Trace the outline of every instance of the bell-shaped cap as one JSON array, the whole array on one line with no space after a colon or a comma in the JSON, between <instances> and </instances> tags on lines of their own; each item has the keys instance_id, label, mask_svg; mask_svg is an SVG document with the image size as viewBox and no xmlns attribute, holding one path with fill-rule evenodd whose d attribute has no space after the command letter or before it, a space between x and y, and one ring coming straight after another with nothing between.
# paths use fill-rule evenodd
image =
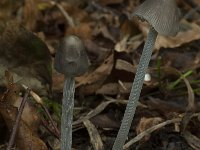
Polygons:
<instances>
[{"instance_id":1,"label":"bell-shaped cap","mask_svg":"<svg viewBox=\"0 0 200 150\"><path fill-rule=\"evenodd\" d=\"M178 33L180 26L179 22L180 20L181 15L180 11L177 7L175 0L147 0L139 6L135 11L133 14L133 16L138 16L140 19L145 20L160 34L166 36L174 36Z\"/></svg>"},{"instance_id":2,"label":"bell-shaped cap","mask_svg":"<svg viewBox=\"0 0 200 150\"><path fill-rule=\"evenodd\" d=\"M84 44L83 43L77 36L72 35L67 37L66 37L62 40L61 41L55 57L55 69L59 72L67 76L72 76L70 77L79 76L85 73L87 70L90 64L88 57L86 53Z\"/></svg>"}]
</instances>

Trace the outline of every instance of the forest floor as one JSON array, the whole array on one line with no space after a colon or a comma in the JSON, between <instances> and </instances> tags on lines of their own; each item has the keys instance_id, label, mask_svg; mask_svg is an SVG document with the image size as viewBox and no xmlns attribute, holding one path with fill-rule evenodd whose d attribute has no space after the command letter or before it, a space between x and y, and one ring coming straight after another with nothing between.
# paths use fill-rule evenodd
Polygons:
<instances>
[{"instance_id":1,"label":"forest floor","mask_svg":"<svg viewBox=\"0 0 200 150\"><path fill-rule=\"evenodd\" d=\"M60 148L59 136L43 108L46 107L49 111L55 125L60 129L61 105L64 75L57 73L53 67L55 54L60 40L64 37L72 34L80 37L84 42L91 64L88 72L79 77L75 78L76 84L73 130L73 142L72 146L74 150L107 150L111 149L121 123L137 67L147 35L149 28L147 24L131 16L135 9L141 4L143 0L60 0L56 1L46 0L2 0L0 4L0 25L0 45L0 62L7 62L7 69L0 69L0 82L1 86L0 95L0 149L7 147L15 116L17 112L18 101L22 99L24 91L18 83L15 74L27 78L22 83L32 89L23 113L14 147L21 150L32 149L46 149L55 150ZM159 35L156 41L152 57L145 80L136 113L124 149L132 150L200 150L200 27L200 0L176 0L182 14L180 32L174 37L166 37ZM41 45L47 45L36 51L33 45L37 43L37 37L42 38ZM39 82L29 79L34 78L47 85L51 85L51 91ZM42 98L42 105L33 100ZM45 70L42 65L52 66L52 72L45 66ZM50 60L47 55L46 48L50 54ZM12 107L7 107L7 103L12 104ZM32 98L36 93L39 97ZM39 62L33 65L32 61ZM52 77L52 83L48 80ZM29 145L30 140L34 142Z\"/></svg>"}]
</instances>

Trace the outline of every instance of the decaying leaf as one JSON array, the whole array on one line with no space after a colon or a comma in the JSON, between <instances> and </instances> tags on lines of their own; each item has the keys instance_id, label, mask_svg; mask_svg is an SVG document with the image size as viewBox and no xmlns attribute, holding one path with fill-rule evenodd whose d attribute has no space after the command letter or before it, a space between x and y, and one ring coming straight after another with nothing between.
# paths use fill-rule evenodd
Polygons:
<instances>
[{"instance_id":1,"label":"decaying leaf","mask_svg":"<svg viewBox=\"0 0 200 150\"><path fill-rule=\"evenodd\" d=\"M155 117L149 118L142 117L139 123L136 128L137 135L138 134L139 134L143 132L149 128L154 126L162 122L163 120L163 119L159 117ZM145 140L149 140L148 139L150 135L146 135L145 138Z\"/></svg>"},{"instance_id":2,"label":"decaying leaf","mask_svg":"<svg viewBox=\"0 0 200 150\"><path fill-rule=\"evenodd\" d=\"M101 81L105 80L105 78L109 75L111 70L113 66L113 55L110 55L95 71L91 73L81 77L77 77L76 80L79 83L76 86L78 87L82 85L96 83L94 82Z\"/></svg>"},{"instance_id":3,"label":"decaying leaf","mask_svg":"<svg viewBox=\"0 0 200 150\"><path fill-rule=\"evenodd\" d=\"M136 129L137 133L138 134L153 126L158 124L162 122L164 120L162 118L158 117L147 118L143 117L143 119L142 117Z\"/></svg>"},{"instance_id":4,"label":"decaying leaf","mask_svg":"<svg viewBox=\"0 0 200 150\"><path fill-rule=\"evenodd\" d=\"M18 132L17 133L16 138L16 142L17 148L21 149L22 150L38 149L43 150L47 150L47 148L44 142L38 137L36 133L34 133L30 127L22 120L21 120L19 124ZM0 112L5 121L7 126L10 132L11 131L12 131L13 124L15 121L17 112L17 108L14 107L1 102L0 105Z\"/></svg>"},{"instance_id":5,"label":"decaying leaf","mask_svg":"<svg viewBox=\"0 0 200 150\"><path fill-rule=\"evenodd\" d=\"M0 62L1 64L0 73L4 73L5 70L8 70L14 73L14 82L22 83L33 89L35 89L40 92L44 94L51 86L51 58L50 53L47 47L44 42L43 42L36 36L32 33L26 30L25 28L18 24L13 22L9 22L0 24Z\"/></svg>"},{"instance_id":6,"label":"decaying leaf","mask_svg":"<svg viewBox=\"0 0 200 150\"><path fill-rule=\"evenodd\" d=\"M83 122L88 131L89 135L90 135L90 139L93 146L94 150L104 150L103 142L102 141L97 129L96 128L89 120L87 120Z\"/></svg>"},{"instance_id":7,"label":"decaying leaf","mask_svg":"<svg viewBox=\"0 0 200 150\"><path fill-rule=\"evenodd\" d=\"M182 45L183 44L188 43L195 40L200 39L200 28L197 24L193 23L188 23L189 22L185 21L186 20L182 21L182 27L183 29L174 37L166 37L158 35L158 37L155 44L155 49L159 50L161 47L168 48L174 48ZM141 23L139 27L143 32L146 36L149 28L146 24L147 23Z\"/></svg>"},{"instance_id":8,"label":"decaying leaf","mask_svg":"<svg viewBox=\"0 0 200 150\"><path fill-rule=\"evenodd\" d=\"M190 23L190 25L187 21L183 22L183 28L186 28L180 32L174 37L168 37L158 36L158 38L156 42L155 47L156 49L160 49L161 47L168 48L172 48L180 46L183 44L188 43L192 41L200 39L200 26L198 26L198 25L194 23Z\"/></svg>"},{"instance_id":9,"label":"decaying leaf","mask_svg":"<svg viewBox=\"0 0 200 150\"><path fill-rule=\"evenodd\" d=\"M116 120L114 116L116 115L114 114L110 114L114 112L109 112L107 113L102 113L95 116L90 119L90 120L95 126L99 128L103 128L112 130L114 128L118 129L120 127L120 123Z\"/></svg>"},{"instance_id":10,"label":"decaying leaf","mask_svg":"<svg viewBox=\"0 0 200 150\"><path fill-rule=\"evenodd\" d=\"M92 30L89 24L83 23L82 23L78 25L77 26L68 28L67 32L65 33L68 35L75 35L79 37L83 40L91 39L92 35Z\"/></svg>"},{"instance_id":11,"label":"decaying leaf","mask_svg":"<svg viewBox=\"0 0 200 150\"><path fill-rule=\"evenodd\" d=\"M22 97L20 96L21 88L20 86L12 82L12 80L12 77L9 77L10 75L8 71L6 74L7 76L6 82L7 81L6 85L7 89L1 97L0 95L0 101L3 103L8 104L14 107L19 108L21 104L22 100ZM38 114L35 109L30 103L29 100L25 105L21 118L21 120L23 120L34 132L38 130L37 129L39 124L39 118Z\"/></svg>"},{"instance_id":12,"label":"decaying leaf","mask_svg":"<svg viewBox=\"0 0 200 150\"><path fill-rule=\"evenodd\" d=\"M123 84L117 83L107 83L101 86L96 92L98 94L114 95L119 94L125 94L130 93L131 88L132 84L131 82L122 82L124 83L120 82Z\"/></svg>"},{"instance_id":13,"label":"decaying leaf","mask_svg":"<svg viewBox=\"0 0 200 150\"><path fill-rule=\"evenodd\" d=\"M199 150L200 148L200 139L194 135L193 135L189 132L187 131L183 133L183 135L186 140L191 147L195 150Z\"/></svg>"}]
</instances>

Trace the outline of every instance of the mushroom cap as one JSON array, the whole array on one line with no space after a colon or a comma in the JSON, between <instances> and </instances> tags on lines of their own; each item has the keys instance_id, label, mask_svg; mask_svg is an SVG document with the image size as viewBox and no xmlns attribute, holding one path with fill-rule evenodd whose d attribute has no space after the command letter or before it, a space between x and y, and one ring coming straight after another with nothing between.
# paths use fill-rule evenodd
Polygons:
<instances>
[{"instance_id":1,"label":"mushroom cap","mask_svg":"<svg viewBox=\"0 0 200 150\"><path fill-rule=\"evenodd\" d=\"M175 36L178 32L180 28L180 24L179 23L181 16L180 10L178 8L176 4L175 0L147 0L139 6L135 11L133 14L133 16L137 16L143 20L143 19L147 21L159 34L166 36Z\"/></svg>"},{"instance_id":2,"label":"mushroom cap","mask_svg":"<svg viewBox=\"0 0 200 150\"><path fill-rule=\"evenodd\" d=\"M79 76L85 73L87 70L90 64L88 57L85 50L85 47L82 41L77 36L71 35L72 36L68 36L62 39L59 45L59 47L55 56L55 69L59 72L67 76L72 76L70 77Z\"/></svg>"}]
</instances>

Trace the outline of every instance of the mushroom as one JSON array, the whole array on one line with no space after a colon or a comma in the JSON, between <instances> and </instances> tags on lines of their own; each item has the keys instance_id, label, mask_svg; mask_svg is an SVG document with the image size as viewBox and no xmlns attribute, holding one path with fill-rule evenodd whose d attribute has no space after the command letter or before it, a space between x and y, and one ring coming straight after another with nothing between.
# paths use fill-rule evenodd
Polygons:
<instances>
[{"instance_id":1,"label":"mushroom","mask_svg":"<svg viewBox=\"0 0 200 150\"><path fill-rule=\"evenodd\" d=\"M146 0L145 2L138 7L135 11L132 16L136 16L141 19L147 21L150 25L151 26L143 50L137 69L134 81L132 87L131 91L122 122L121 126L119 130L118 134L113 146L112 150L122 150L126 139L127 139L128 133L133 119L139 98L144 80L145 74L149 64L151 58L152 52L157 36L158 33L165 36L174 36L178 33L179 29L180 12L176 5L175 1L173 0Z\"/></svg>"},{"instance_id":2,"label":"mushroom","mask_svg":"<svg viewBox=\"0 0 200 150\"><path fill-rule=\"evenodd\" d=\"M76 36L73 35L66 37L61 41L57 52L55 58L55 69L59 72L65 75L65 80L63 92L62 107L61 128L61 150L71 150L72 142L72 129L73 113L74 101L75 83L74 78L75 76L79 76L86 72L90 64L89 61L88 57L85 51L85 48L83 42Z\"/></svg>"}]
</instances>

